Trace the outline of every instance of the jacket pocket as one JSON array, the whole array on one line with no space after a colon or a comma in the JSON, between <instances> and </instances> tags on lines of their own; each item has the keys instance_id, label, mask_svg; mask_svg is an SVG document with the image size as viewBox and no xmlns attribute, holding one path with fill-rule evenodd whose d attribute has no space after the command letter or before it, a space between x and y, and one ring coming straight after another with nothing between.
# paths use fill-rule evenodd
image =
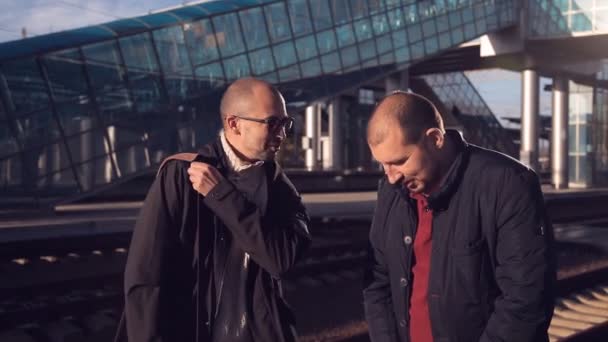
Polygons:
<instances>
[{"instance_id":1,"label":"jacket pocket","mask_svg":"<svg viewBox=\"0 0 608 342\"><path fill-rule=\"evenodd\" d=\"M485 241L484 239L480 239L475 241L466 243L461 245L454 246L450 246L449 251L451 255L458 256L467 256L476 254L481 251Z\"/></svg>"}]
</instances>

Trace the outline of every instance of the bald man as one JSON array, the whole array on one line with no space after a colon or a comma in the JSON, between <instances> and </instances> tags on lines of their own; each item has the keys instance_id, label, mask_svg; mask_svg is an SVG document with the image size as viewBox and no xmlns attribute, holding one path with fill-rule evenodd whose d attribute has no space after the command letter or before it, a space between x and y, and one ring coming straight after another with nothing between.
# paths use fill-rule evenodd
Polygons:
<instances>
[{"instance_id":1,"label":"bald man","mask_svg":"<svg viewBox=\"0 0 608 342\"><path fill-rule=\"evenodd\" d=\"M425 98L416 94L399 91L384 98L376 108L368 124L367 140L373 156L383 167L385 175L379 186L377 205L370 233L372 251L365 278L364 305L372 342L507 341L548 341L547 331L553 310L553 289L555 278L551 225L545 214L544 202L538 179L534 171L505 155L467 143L458 132L445 129L440 115L432 103Z\"/></svg>"},{"instance_id":2,"label":"bald man","mask_svg":"<svg viewBox=\"0 0 608 342\"><path fill-rule=\"evenodd\" d=\"M125 273L126 321L128 342L212 342L295 341L294 317L282 297L281 278L296 262L310 243L311 238L307 228L309 220L299 194L275 161L275 156L294 120L286 114L285 102L279 91L266 82L249 78L239 80L230 85L222 98L220 110L223 127L216 142L203 146L193 158L170 158L163 163L143 205L134 230Z\"/></svg>"}]
</instances>

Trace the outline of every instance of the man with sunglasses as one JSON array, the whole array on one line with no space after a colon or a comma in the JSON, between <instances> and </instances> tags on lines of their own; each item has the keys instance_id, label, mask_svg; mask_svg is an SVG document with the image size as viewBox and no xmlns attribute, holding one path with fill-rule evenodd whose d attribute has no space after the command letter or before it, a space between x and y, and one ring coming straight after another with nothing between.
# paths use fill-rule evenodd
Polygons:
<instances>
[{"instance_id":1,"label":"man with sunglasses","mask_svg":"<svg viewBox=\"0 0 608 342\"><path fill-rule=\"evenodd\" d=\"M294 120L286 115L285 101L277 89L264 81L248 78L235 81L224 93L220 108L223 128L215 142L205 145L192 158L171 158L163 163L142 208L134 232L125 272L126 322L129 342L149 341L168 342L212 342L295 341L294 318L282 297L281 278L295 263L310 243L311 238L307 228L309 219L298 193L274 159Z\"/></svg>"},{"instance_id":2,"label":"man with sunglasses","mask_svg":"<svg viewBox=\"0 0 608 342\"><path fill-rule=\"evenodd\" d=\"M386 97L378 104L368 124L367 140L374 158L384 167L385 176L379 184L377 204L370 233L371 253L365 279L364 306L372 342L507 341L548 341L547 330L552 316L555 273L551 225L545 214L544 202L538 179L534 171L505 155L467 143L457 131L445 130L441 117L432 103L425 98L416 94L398 91Z\"/></svg>"}]
</instances>

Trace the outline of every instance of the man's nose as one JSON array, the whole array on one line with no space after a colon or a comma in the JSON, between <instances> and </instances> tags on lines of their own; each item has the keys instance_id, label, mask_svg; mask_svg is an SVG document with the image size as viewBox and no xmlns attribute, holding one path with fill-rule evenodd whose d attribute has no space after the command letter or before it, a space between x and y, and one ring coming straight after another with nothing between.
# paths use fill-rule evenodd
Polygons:
<instances>
[{"instance_id":1,"label":"man's nose","mask_svg":"<svg viewBox=\"0 0 608 342\"><path fill-rule=\"evenodd\" d=\"M388 179L389 183L394 184L402 177L400 173L397 171L391 166L386 166L384 169Z\"/></svg>"}]
</instances>

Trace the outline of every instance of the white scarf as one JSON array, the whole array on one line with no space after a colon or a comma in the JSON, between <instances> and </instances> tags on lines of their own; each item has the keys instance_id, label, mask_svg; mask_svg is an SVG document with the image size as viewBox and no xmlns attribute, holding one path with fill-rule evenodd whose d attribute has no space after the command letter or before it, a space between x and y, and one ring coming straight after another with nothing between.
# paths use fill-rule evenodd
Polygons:
<instances>
[{"instance_id":1,"label":"white scarf","mask_svg":"<svg viewBox=\"0 0 608 342\"><path fill-rule=\"evenodd\" d=\"M225 136L224 130L222 129L219 134L220 134L220 138L223 149L227 157L228 163L230 168L237 173L247 169L254 166L262 165L265 162L261 161L257 161L253 163L243 160L236 155L233 148L227 140Z\"/></svg>"}]
</instances>

